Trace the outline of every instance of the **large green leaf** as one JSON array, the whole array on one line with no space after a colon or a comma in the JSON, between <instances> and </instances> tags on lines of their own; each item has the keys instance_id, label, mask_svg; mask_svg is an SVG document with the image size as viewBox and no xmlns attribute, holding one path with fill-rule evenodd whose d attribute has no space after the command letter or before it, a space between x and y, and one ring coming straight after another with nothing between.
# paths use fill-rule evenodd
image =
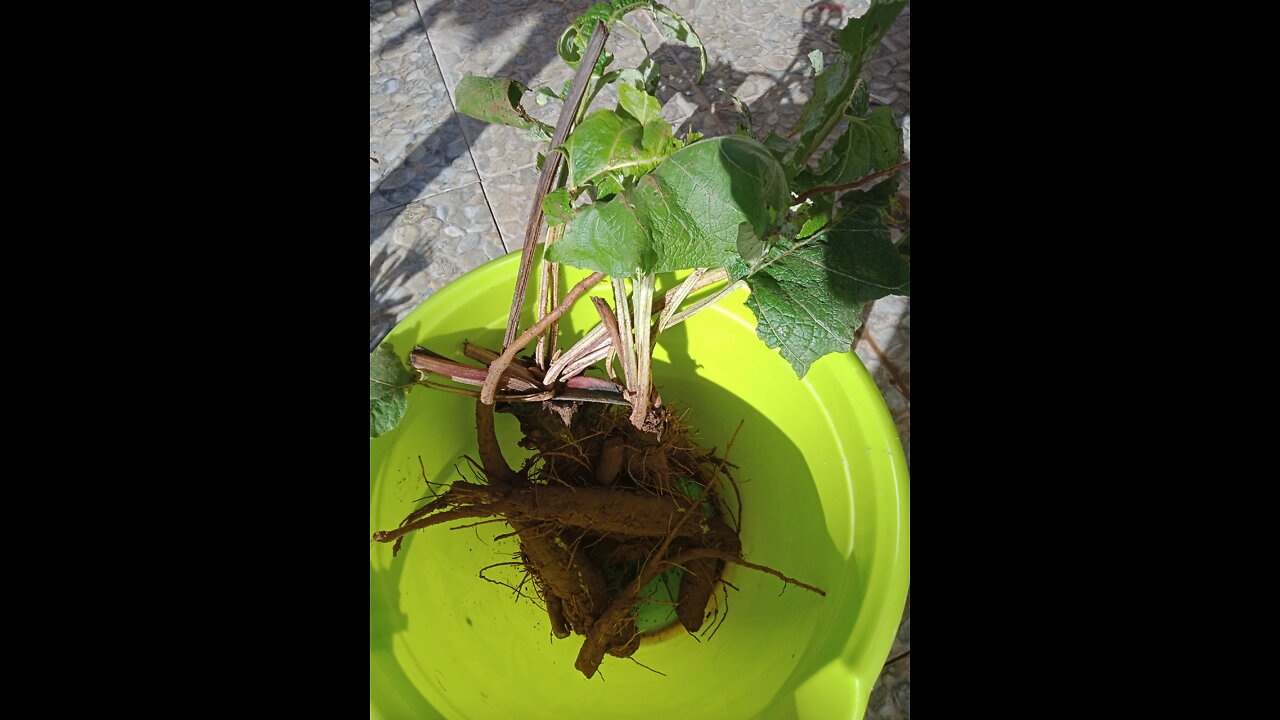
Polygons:
<instances>
[{"instance_id":1,"label":"large green leaf","mask_svg":"<svg viewBox=\"0 0 1280 720\"><path fill-rule=\"evenodd\" d=\"M885 106L876 109L864 117L851 118L847 129L837 140L831 151L823 158L822 173L811 186L845 184L859 180L874 172L887 169L900 161L902 153L901 133L894 120L892 108Z\"/></svg>"},{"instance_id":2,"label":"large green leaf","mask_svg":"<svg viewBox=\"0 0 1280 720\"><path fill-rule=\"evenodd\" d=\"M588 116L573 132L563 146L569 165L568 185L575 188L580 187L607 173L623 176L638 176L653 170L662 160L661 147L646 148L644 142L645 128L635 118L602 108Z\"/></svg>"},{"instance_id":3,"label":"large green leaf","mask_svg":"<svg viewBox=\"0 0 1280 720\"><path fill-rule=\"evenodd\" d=\"M671 154L653 172L641 178L638 184L606 202L589 206L578 215L566 235L546 252L549 260L621 277L699 267L724 267L737 257L741 225L762 238L787 208L791 197L779 164L762 144L746 136L734 135L699 141Z\"/></svg>"},{"instance_id":4,"label":"large green leaf","mask_svg":"<svg viewBox=\"0 0 1280 720\"><path fill-rule=\"evenodd\" d=\"M376 438L394 429L404 415L408 405L408 393L418 378L395 354L390 344L382 343L370 355L370 438Z\"/></svg>"},{"instance_id":5,"label":"large green leaf","mask_svg":"<svg viewBox=\"0 0 1280 720\"><path fill-rule=\"evenodd\" d=\"M475 76L469 73L458 83L455 98L458 112L483 120L533 131L544 140L550 140L555 128L535 119L526 112L520 102L527 88L518 81L507 78L490 78Z\"/></svg>"},{"instance_id":6,"label":"large green leaf","mask_svg":"<svg viewBox=\"0 0 1280 720\"><path fill-rule=\"evenodd\" d=\"M757 333L769 348L776 348L802 378L814 361L828 353L850 351L865 303L892 294L899 294L909 288L909 268L891 241L889 231L883 220L883 192L867 194L873 200L857 207L835 226L810 238L778 242L754 268L739 260L728 267L732 279L745 279L751 291L747 304L757 318Z\"/></svg>"},{"instance_id":7,"label":"large green leaf","mask_svg":"<svg viewBox=\"0 0 1280 720\"><path fill-rule=\"evenodd\" d=\"M872 5L862 17L850 19L844 28L833 35L842 50L815 78L812 96L802 110L796 129L798 134L795 147L783 163L788 178L795 177L806 165L808 159L844 116L844 110L853 97L863 65L873 54L894 20L906 4L906 0L880 0Z\"/></svg>"}]
</instances>

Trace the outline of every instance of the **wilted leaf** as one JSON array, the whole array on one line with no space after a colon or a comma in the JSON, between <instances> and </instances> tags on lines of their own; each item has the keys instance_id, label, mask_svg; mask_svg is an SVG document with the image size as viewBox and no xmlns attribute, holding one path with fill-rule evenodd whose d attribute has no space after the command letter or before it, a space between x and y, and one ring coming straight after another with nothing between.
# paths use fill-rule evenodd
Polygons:
<instances>
[{"instance_id":1,"label":"wilted leaf","mask_svg":"<svg viewBox=\"0 0 1280 720\"><path fill-rule=\"evenodd\" d=\"M475 76L469 73L458 84L455 95L458 112L486 121L533 131L544 140L550 140L554 128L531 117L523 108L520 101L527 88L517 81L507 78L488 78Z\"/></svg>"},{"instance_id":2,"label":"wilted leaf","mask_svg":"<svg viewBox=\"0 0 1280 720\"><path fill-rule=\"evenodd\" d=\"M700 82L706 70L707 58L705 48L693 28L680 15L669 8L650 0L612 0L612 2L600 2L587 9L566 29L557 42L557 53L570 67L577 68L598 20L611 32L615 23L634 10L652 8L664 34L698 50L700 66L695 82ZM592 71L597 75L605 75L604 70L611 62L614 56L604 53Z\"/></svg>"}]
</instances>

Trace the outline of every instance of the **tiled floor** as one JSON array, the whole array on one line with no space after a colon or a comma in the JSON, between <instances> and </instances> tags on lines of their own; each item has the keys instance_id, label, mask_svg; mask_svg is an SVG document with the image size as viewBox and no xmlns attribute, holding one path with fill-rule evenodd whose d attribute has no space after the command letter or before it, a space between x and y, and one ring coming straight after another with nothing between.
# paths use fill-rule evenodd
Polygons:
<instances>
[{"instance_id":1,"label":"tiled floor","mask_svg":"<svg viewBox=\"0 0 1280 720\"><path fill-rule=\"evenodd\" d=\"M555 44L563 29L596 0L377 0L370 3L370 350L405 315L432 293L470 269L519 247L538 175L534 165L539 146L523 132L457 115L450 98L464 74L515 78L530 87L559 87L574 72L556 57ZM668 0L665 4L688 19L706 45L710 57L706 77L695 85L696 53L680 44L662 44L655 29L639 22L665 72L659 95L666 119L710 136L733 132L740 114L730 94L748 105L757 136L791 127L808 96L812 74L807 56L813 49L835 50L829 34L844 24L845 15L862 15L868 0L838 3L797 0L736 0L732 13L721 0ZM876 380L895 419L910 463L910 299L890 296L875 303L855 350ZM872 105L892 105L900 122L910 113L910 11L908 4L868 68ZM888 664L872 692L866 718L910 718L909 600ZM628 31L613 33L608 46L623 68L643 57L643 49ZM527 104L532 114L554 125L558 107ZM909 170L902 181L909 196Z\"/></svg>"}]
</instances>

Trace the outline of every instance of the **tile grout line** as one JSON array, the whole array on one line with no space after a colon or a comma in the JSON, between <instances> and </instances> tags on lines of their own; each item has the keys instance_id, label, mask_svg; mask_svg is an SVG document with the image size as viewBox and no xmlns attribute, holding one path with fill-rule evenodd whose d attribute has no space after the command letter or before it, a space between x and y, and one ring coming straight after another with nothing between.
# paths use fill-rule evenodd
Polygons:
<instances>
[{"instance_id":1,"label":"tile grout line","mask_svg":"<svg viewBox=\"0 0 1280 720\"><path fill-rule=\"evenodd\" d=\"M472 163L473 169L476 173L482 194L494 228L504 249L504 254L512 252L507 247L490 202L469 141L464 130L459 133L467 149L468 156ZM454 117L459 119L459 127L461 131L461 121L442 69L430 39L428 27L418 5L418 1L414 0L415 9L417 10L433 60L440 71L442 80L445 86L445 93L450 105Z\"/></svg>"},{"instance_id":2,"label":"tile grout line","mask_svg":"<svg viewBox=\"0 0 1280 720\"><path fill-rule=\"evenodd\" d=\"M384 207L370 213L371 217L378 214L401 208L457 190L466 188L478 183L483 183L484 178L477 172L477 179L454 186L442 188L428 194L416 197L406 202ZM530 163L487 178L492 181L504 178L535 167L537 163Z\"/></svg>"},{"instance_id":3,"label":"tile grout line","mask_svg":"<svg viewBox=\"0 0 1280 720\"><path fill-rule=\"evenodd\" d=\"M388 206L370 213L370 217L382 213L401 208L457 190L464 189L481 182L477 172L477 180L470 181L456 186L443 188L431 193L414 198L406 202Z\"/></svg>"}]
</instances>

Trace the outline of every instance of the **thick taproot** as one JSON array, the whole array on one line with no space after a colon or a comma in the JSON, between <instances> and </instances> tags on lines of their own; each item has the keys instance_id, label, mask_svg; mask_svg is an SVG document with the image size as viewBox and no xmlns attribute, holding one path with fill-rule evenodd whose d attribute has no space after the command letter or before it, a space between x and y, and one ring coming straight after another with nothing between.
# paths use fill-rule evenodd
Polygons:
<instances>
[{"instance_id":1,"label":"thick taproot","mask_svg":"<svg viewBox=\"0 0 1280 720\"><path fill-rule=\"evenodd\" d=\"M455 498L477 504L501 503L508 511L508 517L527 521L550 522L586 529L603 534L662 537L678 522L692 501L671 496L662 496L613 488L581 488L547 485L529 485L515 488L475 484L458 481L450 488ZM684 523L677 536L692 537L705 534L699 523Z\"/></svg>"}]
</instances>

